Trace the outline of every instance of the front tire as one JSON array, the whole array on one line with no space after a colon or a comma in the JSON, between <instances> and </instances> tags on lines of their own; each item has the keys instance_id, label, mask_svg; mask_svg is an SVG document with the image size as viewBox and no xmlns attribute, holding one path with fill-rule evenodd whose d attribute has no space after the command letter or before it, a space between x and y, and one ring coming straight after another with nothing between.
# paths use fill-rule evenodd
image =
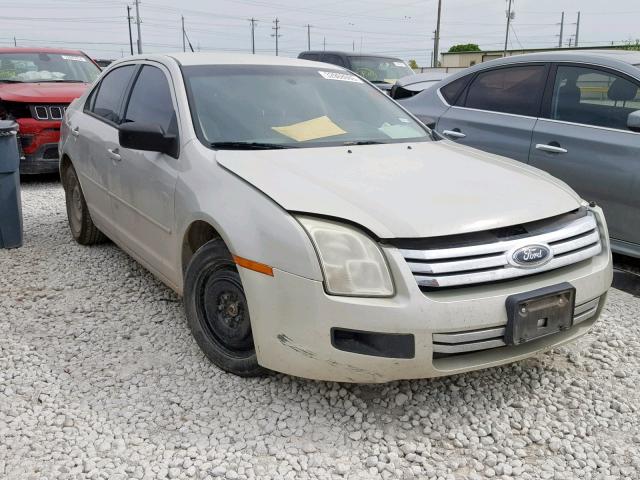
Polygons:
<instances>
[{"instance_id":1,"label":"front tire","mask_svg":"<svg viewBox=\"0 0 640 480\"><path fill-rule=\"evenodd\" d=\"M102 232L96 227L91 218L77 175L73 166L69 166L64 173L63 184L65 192L66 207L69 226L73 237L80 245L91 245L103 242L107 239Z\"/></svg>"},{"instance_id":2,"label":"front tire","mask_svg":"<svg viewBox=\"0 0 640 480\"><path fill-rule=\"evenodd\" d=\"M184 285L184 304L189 327L200 348L213 363L224 370L239 376L248 377L263 375L267 372L258 363L253 340L248 306L240 276L229 252L221 239L214 239L202 246L193 256L187 268Z\"/></svg>"}]
</instances>

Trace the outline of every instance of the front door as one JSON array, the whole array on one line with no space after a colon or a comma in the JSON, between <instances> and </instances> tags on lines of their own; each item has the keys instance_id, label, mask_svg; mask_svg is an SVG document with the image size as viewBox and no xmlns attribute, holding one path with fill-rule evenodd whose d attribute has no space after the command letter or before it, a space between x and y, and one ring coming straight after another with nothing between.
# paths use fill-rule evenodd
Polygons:
<instances>
[{"instance_id":1,"label":"front door","mask_svg":"<svg viewBox=\"0 0 640 480\"><path fill-rule=\"evenodd\" d=\"M557 67L545 117L539 120L534 130L530 154L530 163L563 180L587 200L596 202L603 208L608 224L610 236L621 245L628 243L640 245L640 148L640 133L630 130L626 124L630 113L640 109L639 83L623 74L598 67L562 64Z\"/></svg>"},{"instance_id":2,"label":"front door","mask_svg":"<svg viewBox=\"0 0 640 480\"><path fill-rule=\"evenodd\" d=\"M174 194L178 173L178 160L162 153L129 149L118 146L117 157L114 161L114 169L110 180L113 211L119 235L131 249L157 272L170 279L176 278L176 262L174 203ZM121 123L132 122L143 124L158 124L168 133L178 136L178 126L173 91L171 87L169 74L162 67L145 64L141 69L133 86Z\"/></svg>"},{"instance_id":3,"label":"front door","mask_svg":"<svg viewBox=\"0 0 640 480\"><path fill-rule=\"evenodd\" d=\"M481 150L526 162L528 158L531 136L539 111L548 69L546 64L528 64L515 66L499 67L478 73L467 88L459 97L455 105L449 108L439 119L436 126L436 131L449 139Z\"/></svg>"},{"instance_id":4,"label":"front door","mask_svg":"<svg viewBox=\"0 0 640 480\"><path fill-rule=\"evenodd\" d=\"M71 152L75 167L80 180L84 195L93 219L97 226L112 235L113 227L112 207L109 192L109 179L112 167L112 152L118 148L118 132L117 128L120 118L124 94L133 78L136 66L128 65L113 70L105 75L86 101L83 111L75 113L69 120L69 126L75 143Z\"/></svg>"}]
</instances>

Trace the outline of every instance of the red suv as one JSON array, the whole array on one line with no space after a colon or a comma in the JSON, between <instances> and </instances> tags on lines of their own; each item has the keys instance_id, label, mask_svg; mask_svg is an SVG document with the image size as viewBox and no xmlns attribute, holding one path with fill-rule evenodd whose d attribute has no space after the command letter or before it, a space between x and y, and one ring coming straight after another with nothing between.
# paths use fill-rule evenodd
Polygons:
<instances>
[{"instance_id":1,"label":"red suv","mask_svg":"<svg viewBox=\"0 0 640 480\"><path fill-rule=\"evenodd\" d=\"M14 119L19 125L19 144L21 157L20 172L26 174L58 172L58 145L61 121L67 106L85 90L99 75L100 70L93 60L80 51L40 48L0 48L0 119Z\"/></svg>"}]
</instances>

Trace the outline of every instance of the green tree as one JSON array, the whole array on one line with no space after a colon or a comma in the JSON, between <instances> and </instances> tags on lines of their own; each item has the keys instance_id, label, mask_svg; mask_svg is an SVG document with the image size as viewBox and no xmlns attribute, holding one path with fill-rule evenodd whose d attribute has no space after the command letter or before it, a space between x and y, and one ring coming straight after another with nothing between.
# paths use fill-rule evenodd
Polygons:
<instances>
[{"instance_id":1,"label":"green tree","mask_svg":"<svg viewBox=\"0 0 640 480\"><path fill-rule=\"evenodd\" d=\"M481 51L480 47L477 44L471 43L467 44L460 44L452 46L449 50L449 52L477 52Z\"/></svg>"},{"instance_id":2,"label":"green tree","mask_svg":"<svg viewBox=\"0 0 640 480\"><path fill-rule=\"evenodd\" d=\"M408 63L410 68L416 70L420 68L415 59L410 59Z\"/></svg>"},{"instance_id":3,"label":"green tree","mask_svg":"<svg viewBox=\"0 0 640 480\"><path fill-rule=\"evenodd\" d=\"M637 39L634 44L632 41L627 42L627 43L623 48L623 49L628 50L640 51L640 39Z\"/></svg>"}]
</instances>

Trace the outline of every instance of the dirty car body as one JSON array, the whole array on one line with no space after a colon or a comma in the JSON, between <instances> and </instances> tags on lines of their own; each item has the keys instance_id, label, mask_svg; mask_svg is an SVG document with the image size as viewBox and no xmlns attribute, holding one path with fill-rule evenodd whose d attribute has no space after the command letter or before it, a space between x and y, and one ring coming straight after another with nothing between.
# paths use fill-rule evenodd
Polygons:
<instances>
[{"instance_id":1,"label":"dirty car body","mask_svg":"<svg viewBox=\"0 0 640 480\"><path fill-rule=\"evenodd\" d=\"M0 48L0 119L13 119L19 124L19 143L21 159L20 172L24 174L50 173L58 171L58 145L62 117L70 102L81 95L100 73L100 69L90 58L80 51L43 48Z\"/></svg>"},{"instance_id":2,"label":"dirty car body","mask_svg":"<svg viewBox=\"0 0 640 480\"><path fill-rule=\"evenodd\" d=\"M379 382L446 375L513 362L585 334L599 316L613 275L606 224L600 209L580 199L569 187L547 174L523 164L440 140L384 94L344 69L299 59L211 54L143 55L112 64L92 90L73 103L66 115L60 145L62 177L73 180L75 170L81 188L64 187L83 196L95 226L185 298L188 320L206 311L219 289L192 304L200 271L234 259L235 291L210 305L214 316L236 327L245 304L250 314L250 346L246 329L236 344L247 360L263 368L314 379L356 382ZM204 332L191 326L202 349L222 368L246 376L250 370L233 368L208 351ZM152 92L160 83L165 93L153 95L152 105L136 92ZM229 252L208 263L205 253L222 249ZM67 194L71 225L76 197ZM145 124L145 115L165 124L154 128ZM102 99L122 86L121 99ZM239 279L246 304L237 300ZM145 144L147 136L159 139L156 146Z\"/></svg>"}]
</instances>

